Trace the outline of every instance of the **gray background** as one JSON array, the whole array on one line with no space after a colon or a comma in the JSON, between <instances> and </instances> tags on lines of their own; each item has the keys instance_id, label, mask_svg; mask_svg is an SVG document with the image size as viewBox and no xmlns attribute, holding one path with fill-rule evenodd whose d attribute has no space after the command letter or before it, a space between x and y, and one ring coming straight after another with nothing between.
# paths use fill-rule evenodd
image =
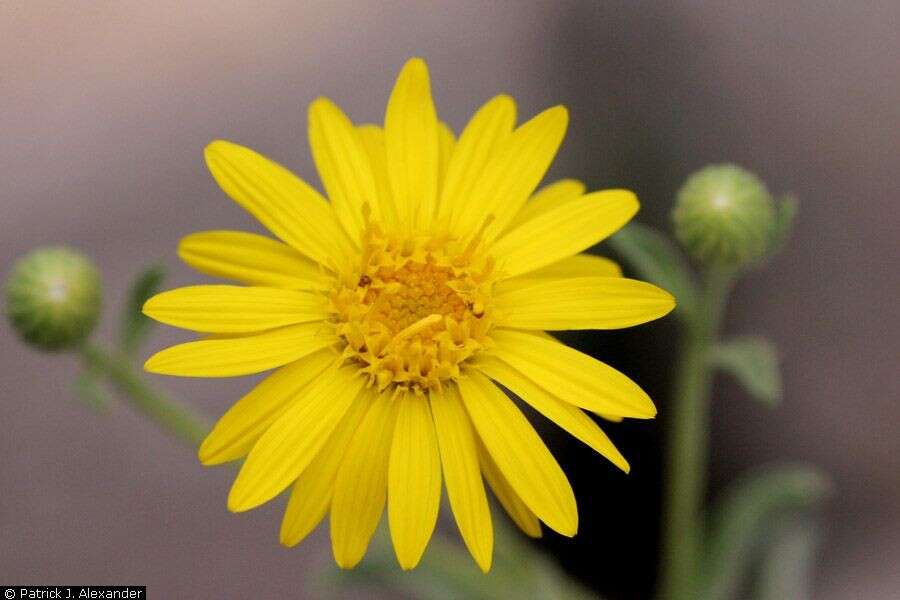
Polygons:
<instances>
[{"instance_id":1,"label":"gray background","mask_svg":"<svg viewBox=\"0 0 900 600\"><path fill-rule=\"evenodd\" d=\"M782 258L742 283L728 319L730 330L767 332L782 348L788 400L777 410L765 410L725 383L714 410L713 471L722 479L769 458L803 459L823 466L837 480L815 582L816 598L896 598L900 592L900 450L898 392L897 172L900 117L900 2L689 2L219 3L221 2L2 2L0 8L0 271L35 245L64 242L86 250L103 269L109 306L119 306L129 277L146 261L161 260L172 266L172 285L198 280L174 259L178 238L197 229L256 227L215 188L202 163L202 148L211 138L228 137L271 155L315 183L305 135L305 106L319 93L335 99L357 120L379 120L394 76L406 57L422 54L430 63L439 111L457 129L478 104L500 90L514 94L524 117L559 101L571 107L571 128L553 172L586 179L593 187L630 186L643 198L642 220L663 225L673 191L690 171L710 161L733 160L756 170L776 190L794 191L804 201L796 237ZM99 417L77 403L69 389L78 367L74 359L37 354L18 343L6 325L0 328L0 580L11 583L136 583L150 585L158 597L218 597L223 585L229 597L304 595L311 567L331 561L323 531L299 549L286 551L277 544L279 502L237 517L224 509L232 469L202 469L193 455L123 408ZM253 382L242 380L159 380L210 415L218 415ZM160 330L151 342L155 349L180 337ZM100 334L109 337L115 318L110 311Z\"/></svg>"}]
</instances>

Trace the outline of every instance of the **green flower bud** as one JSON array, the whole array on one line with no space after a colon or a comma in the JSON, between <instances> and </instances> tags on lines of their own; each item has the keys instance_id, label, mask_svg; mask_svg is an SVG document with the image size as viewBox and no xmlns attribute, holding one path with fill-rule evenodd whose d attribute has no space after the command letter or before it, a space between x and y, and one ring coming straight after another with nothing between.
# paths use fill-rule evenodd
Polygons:
<instances>
[{"instance_id":1,"label":"green flower bud","mask_svg":"<svg viewBox=\"0 0 900 600\"><path fill-rule=\"evenodd\" d=\"M7 282L6 296L8 317L24 341L43 350L61 350L75 346L88 337L97 323L101 307L101 280L98 272L92 263L81 253L65 247L51 247L34 250L17 261Z\"/></svg>"},{"instance_id":2,"label":"green flower bud","mask_svg":"<svg viewBox=\"0 0 900 600\"><path fill-rule=\"evenodd\" d=\"M763 182L751 172L735 165L725 164L708 166L691 175L678 192L673 217L676 237L693 257L704 264L735 268L749 266L763 257L769 247L774 223L773 201Z\"/></svg>"}]
</instances>

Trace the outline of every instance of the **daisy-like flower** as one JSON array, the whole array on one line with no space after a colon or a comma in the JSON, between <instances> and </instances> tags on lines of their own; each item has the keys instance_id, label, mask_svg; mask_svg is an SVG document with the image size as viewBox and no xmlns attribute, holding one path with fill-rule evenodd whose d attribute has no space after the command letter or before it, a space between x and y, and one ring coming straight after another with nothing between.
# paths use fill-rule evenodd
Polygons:
<instances>
[{"instance_id":1,"label":"daisy-like flower","mask_svg":"<svg viewBox=\"0 0 900 600\"><path fill-rule=\"evenodd\" d=\"M580 182L562 179L535 192L565 135L567 109L554 106L516 127L515 102L501 94L478 110L457 138L437 117L425 62L414 58L403 67L388 101L384 126L356 125L332 102L320 97L309 107L309 142L327 199L283 167L249 149L226 141L213 141L204 152L209 169L221 188L279 239L235 231L207 231L186 236L178 254L198 271L246 284L192 286L162 293L147 301L143 312L160 322L210 335L160 351L146 362L147 371L178 376L229 377L276 369L225 413L201 446L198 457L207 466L245 458L228 497L228 509L238 512L257 507L292 487L280 533L282 544L295 546L329 514L333 553L340 567L351 568L361 560L387 504L390 533L401 568L414 568L435 528L443 485L464 542L482 571L490 568L494 541L484 480L518 526L532 537L541 535L541 522L566 537L576 534L578 518L574 495L566 476L515 403L498 384L627 472L629 465L587 412L612 420L655 417L655 406L638 385L616 370L555 340L543 330L618 329L657 319L674 308L673 296L649 284L621 277L620 269L607 259L581 253L620 228L639 210L635 194L621 189L587 193Z\"/></svg>"}]
</instances>

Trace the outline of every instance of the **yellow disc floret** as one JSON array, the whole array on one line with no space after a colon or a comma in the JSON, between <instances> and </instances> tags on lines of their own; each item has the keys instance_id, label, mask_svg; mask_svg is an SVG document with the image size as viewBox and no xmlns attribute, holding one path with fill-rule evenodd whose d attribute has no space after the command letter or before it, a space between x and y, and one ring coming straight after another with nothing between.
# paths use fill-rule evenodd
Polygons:
<instances>
[{"instance_id":1,"label":"yellow disc floret","mask_svg":"<svg viewBox=\"0 0 900 600\"><path fill-rule=\"evenodd\" d=\"M344 358L357 364L373 385L382 390L392 385L403 387L415 392L441 387L442 383L459 377L461 364L489 343L487 336L491 327L490 292L492 286L493 260L479 252L478 237L466 243L444 235L417 236L385 233L377 224L369 223L363 235L359 268L341 278L331 297L333 308L338 318L337 331L345 343Z\"/></svg>"}]
</instances>

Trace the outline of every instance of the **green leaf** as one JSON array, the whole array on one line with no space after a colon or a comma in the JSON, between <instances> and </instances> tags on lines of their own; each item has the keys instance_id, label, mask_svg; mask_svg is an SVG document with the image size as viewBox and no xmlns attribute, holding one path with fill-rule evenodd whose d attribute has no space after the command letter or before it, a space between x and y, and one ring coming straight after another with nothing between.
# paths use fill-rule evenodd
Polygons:
<instances>
[{"instance_id":1,"label":"green leaf","mask_svg":"<svg viewBox=\"0 0 900 600\"><path fill-rule=\"evenodd\" d=\"M758 579L756 586L756 600L782 600L786 598L793 600L807 600L812 598L811 585L811 578L819 532L815 522L806 515L794 515L785 518L774 525L772 534L766 544L767 548L759 569Z\"/></svg>"},{"instance_id":2,"label":"green leaf","mask_svg":"<svg viewBox=\"0 0 900 600\"><path fill-rule=\"evenodd\" d=\"M126 305L123 310L120 338L120 350L127 355L133 356L151 329L153 321L142 314L142 307L146 300L158 292L165 275L165 270L163 266L157 265L148 268L136 277L131 286L128 296Z\"/></svg>"},{"instance_id":3,"label":"green leaf","mask_svg":"<svg viewBox=\"0 0 900 600\"><path fill-rule=\"evenodd\" d=\"M730 486L711 517L708 537L704 547L701 577L703 596L709 600L723 600L735 597L749 573L751 563L765 541L773 532L772 526L784 515L808 512L818 505L830 489L830 481L817 469L800 465L785 465L761 470L743 477Z\"/></svg>"},{"instance_id":4,"label":"green leaf","mask_svg":"<svg viewBox=\"0 0 900 600\"><path fill-rule=\"evenodd\" d=\"M506 518L493 511L493 522L495 539L493 567L488 574L482 574L464 546L456 540L450 540L440 531L436 531L418 566L410 572L404 572L398 567L386 528L381 526L373 539L364 560L351 571L343 571L330 577L326 575L317 577L322 583L323 596L336 589L344 591L349 587L363 589L371 595L373 588L390 590L386 597L411 597L423 600L449 600L459 598L478 600L490 600L496 598L527 598L537 600L556 600L560 598L575 600L586 600L597 597L569 578L513 527ZM343 592L333 597L344 597Z\"/></svg>"},{"instance_id":5,"label":"green leaf","mask_svg":"<svg viewBox=\"0 0 900 600\"><path fill-rule=\"evenodd\" d=\"M782 398L783 388L776 349L770 341L762 337L744 336L720 342L713 348L710 358L712 364L734 376L751 395L771 406L777 405Z\"/></svg>"},{"instance_id":6,"label":"green leaf","mask_svg":"<svg viewBox=\"0 0 900 600\"><path fill-rule=\"evenodd\" d=\"M776 256L783 248L789 238L792 231L795 218L799 208L799 202L797 198L790 195L785 195L777 204L775 211L775 216L769 240L769 245L767 253L768 257Z\"/></svg>"},{"instance_id":7,"label":"green leaf","mask_svg":"<svg viewBox=\"0 0 900 600\"><path fill-rule=\"evenodd\" d=\"M463 547L448 540L436 531L421 561L414 571L405 572L398 567L386 527L382 524L376 533L362 562L352 570L339 572L332 582L338 587L347 587L371 590L373 586L390 590L405 597L414 597L423 600L451 600L455 598L468 598L488 600L495 577L485 578ZM339 593L333 597L342 597Z\"/></svg>"},{"instance_id":8,"label":"green leaf","mask_svg":"<svg viewBox=\"0 0 900 600\"><path fill-rule=\"evenodd\" d=\"M644 279L670 292L675 296L677 303L676 314L689 315L696 312L697 302L697 292L687 260L674 243L662 233L650 227L632 222L609 239L611 245L635 270Z\"/></svg>"}]
</instances>

